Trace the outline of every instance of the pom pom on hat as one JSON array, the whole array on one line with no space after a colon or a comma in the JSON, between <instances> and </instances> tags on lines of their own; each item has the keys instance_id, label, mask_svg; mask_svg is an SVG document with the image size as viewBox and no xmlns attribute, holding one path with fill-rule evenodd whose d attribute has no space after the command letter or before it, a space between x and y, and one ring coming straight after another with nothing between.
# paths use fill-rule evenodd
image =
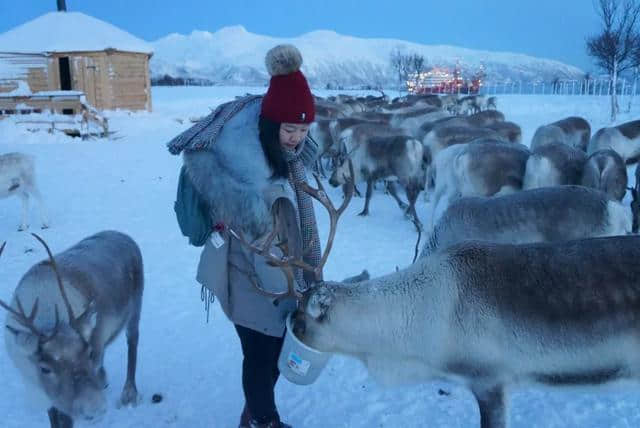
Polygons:
<instances>
[{"instance_id":1,"label":"pom pom on hat","mask_svg":"<svg viewBox=\"0 0 640 428\"><path fill-rule=\"evenodd\" d=\"M292 73L299 70L302 64L302 57L300 51L295 46L288 44L283 44L275 47L268 51L265 58L265 62L268 73L272 76L284 75Z\"/></svg>"},{"instance_id":2,"label":"pom pom on hat","mask_svg":"<svg viewBox=\"0 0 640 428\"><path fill-rule=\"evenodd\" d=\"M315 116L315 109L314 100L305 77L299 69L302 64L302 55L294 45L285 44L276 46L267 52L265 59L266 68L271 76L269 87L263 99L261 109L261 115L270 120L280 123L312 123Z\"/></svg>"}]
</instances>

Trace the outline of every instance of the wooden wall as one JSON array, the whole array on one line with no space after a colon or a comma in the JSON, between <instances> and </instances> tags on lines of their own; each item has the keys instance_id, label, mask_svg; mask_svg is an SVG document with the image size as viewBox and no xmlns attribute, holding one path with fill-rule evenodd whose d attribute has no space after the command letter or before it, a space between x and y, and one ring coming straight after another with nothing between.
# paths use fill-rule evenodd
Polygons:
<instances>
[{"instance_id":1,"label":"wooden wall","mask_svg":"<svg viewBox=\"0 0 640 428\"><path fill-rule=\"evenodd\" d=\"M72 90L83 91L89 104L100 110L109 109L152 110L149 65L150 55L141 53L131 53L114 50L93 52L57 52L50 55L41 54L16 56L15 54L0 54L0 61L12 61L12 70L20 71L6 77L7 72L0 74L0 92L10 92L16 88L15 80L23 80L27 82L32 92L60 90L59 57L69 57Z\"/></svg>"},{"instance_id":2,"label":"wooden wall","mask_svg":"<svg viewBox=\"0 0 640 428\"><path fill-rule=\"evenodd\" d=\"M49 77L49 62L47 56L43 54L22 54L0 53L0 92L10 92L14 90L18 87L17 81L20 80L26 82L33 92L37 91L48 90L50 86Z\"/></svg>"},{"instance_id":3,"label":"wooden wall","mask_svg":"<svg viewBox=\"0 0 640 428\"><path fill-rule=\"evenodd\" d=\"M112 89L112 103L111 108L117 108L133 110L140 110L142 109L151 110L151 98L149 74L149 55L132 53L119 52L107 53L106 58L107 69L105 75L109 85Z\"/></svg>"}]
</instances>

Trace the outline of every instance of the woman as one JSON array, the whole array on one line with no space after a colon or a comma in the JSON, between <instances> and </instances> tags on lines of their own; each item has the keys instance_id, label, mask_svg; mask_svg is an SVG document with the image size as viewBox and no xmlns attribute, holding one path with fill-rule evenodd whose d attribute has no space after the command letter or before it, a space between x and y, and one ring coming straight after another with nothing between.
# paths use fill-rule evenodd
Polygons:
<instances>
[{"instance_id":1,"label":"woman","mask_svg":"<svg viewBox=\"0 0 640 428\"><path fill-rule=\"evenodd\" d=\"M302 191L300 183L306 180L305 167L314 161L317 145L306 136L315 115L314 101L305 77L299 69L302 63L300 52L293 45L278 45L267 53L265 63L272 78L265 97L249 96L222 106L211 115L169 143L170 152L177 153L184 150L185 171L197 191L210 207L212 222L217 231L205 244L198 269L197 280L215 294L228 318L234 323L243 351L242 379L246 405L241 415L240 427L290 427L281 422L275 405L274 388L279 375L277 361L283 341L286 316L297 307L294 298L273 299L258 293L254 286L255 281L269 291L283 292L287 289L286 277L280 269L267 265L262 257L250 251L229 234L229 229L242 232L248 241L267 234L272 226L272 211L274 206L289 207L296 217L296 231L308 264L317 265L321 256L316 223L310 196ZM297 286L302 289L307 286L302 273L296 272Z\"/></svg>"}]
</instances>

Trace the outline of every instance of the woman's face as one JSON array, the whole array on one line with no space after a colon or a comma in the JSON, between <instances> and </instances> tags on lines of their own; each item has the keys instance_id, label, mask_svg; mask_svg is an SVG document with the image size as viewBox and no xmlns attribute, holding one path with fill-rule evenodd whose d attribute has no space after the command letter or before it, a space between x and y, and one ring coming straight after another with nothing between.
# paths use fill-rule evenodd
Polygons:
<instances>
[{"instance_id":1,"label":"woman's face","mask_svg":"<svg viewBox=\"0 0 640 428\"><path fill-rule=\"evenodd\" d=\"M281 146L288 149L293 150L305 139L308 133L310 124L304 124L282 123L280 127L279 135L279 139Z\"/></svg>"}]
</instances>

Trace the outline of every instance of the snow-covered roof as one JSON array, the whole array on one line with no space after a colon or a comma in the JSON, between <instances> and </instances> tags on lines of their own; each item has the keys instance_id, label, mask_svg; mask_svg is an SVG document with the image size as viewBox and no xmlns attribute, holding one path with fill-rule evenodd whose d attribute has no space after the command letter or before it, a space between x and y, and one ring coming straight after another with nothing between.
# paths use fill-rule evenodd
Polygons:
<instances>
[{"instance_id":1,"label":"snow-covered roof","mask_svg":"<svg viewBox=\"0 0 640 428\"><path fill-rule=\"evenodd\" d=\"M153 49L150 44L110 24L79 12L50 12L4 33L0 34L0 52L26 53L92 51L101 51L109 48L129 52L152 53Z\"/></svg>"}]
</instances>

